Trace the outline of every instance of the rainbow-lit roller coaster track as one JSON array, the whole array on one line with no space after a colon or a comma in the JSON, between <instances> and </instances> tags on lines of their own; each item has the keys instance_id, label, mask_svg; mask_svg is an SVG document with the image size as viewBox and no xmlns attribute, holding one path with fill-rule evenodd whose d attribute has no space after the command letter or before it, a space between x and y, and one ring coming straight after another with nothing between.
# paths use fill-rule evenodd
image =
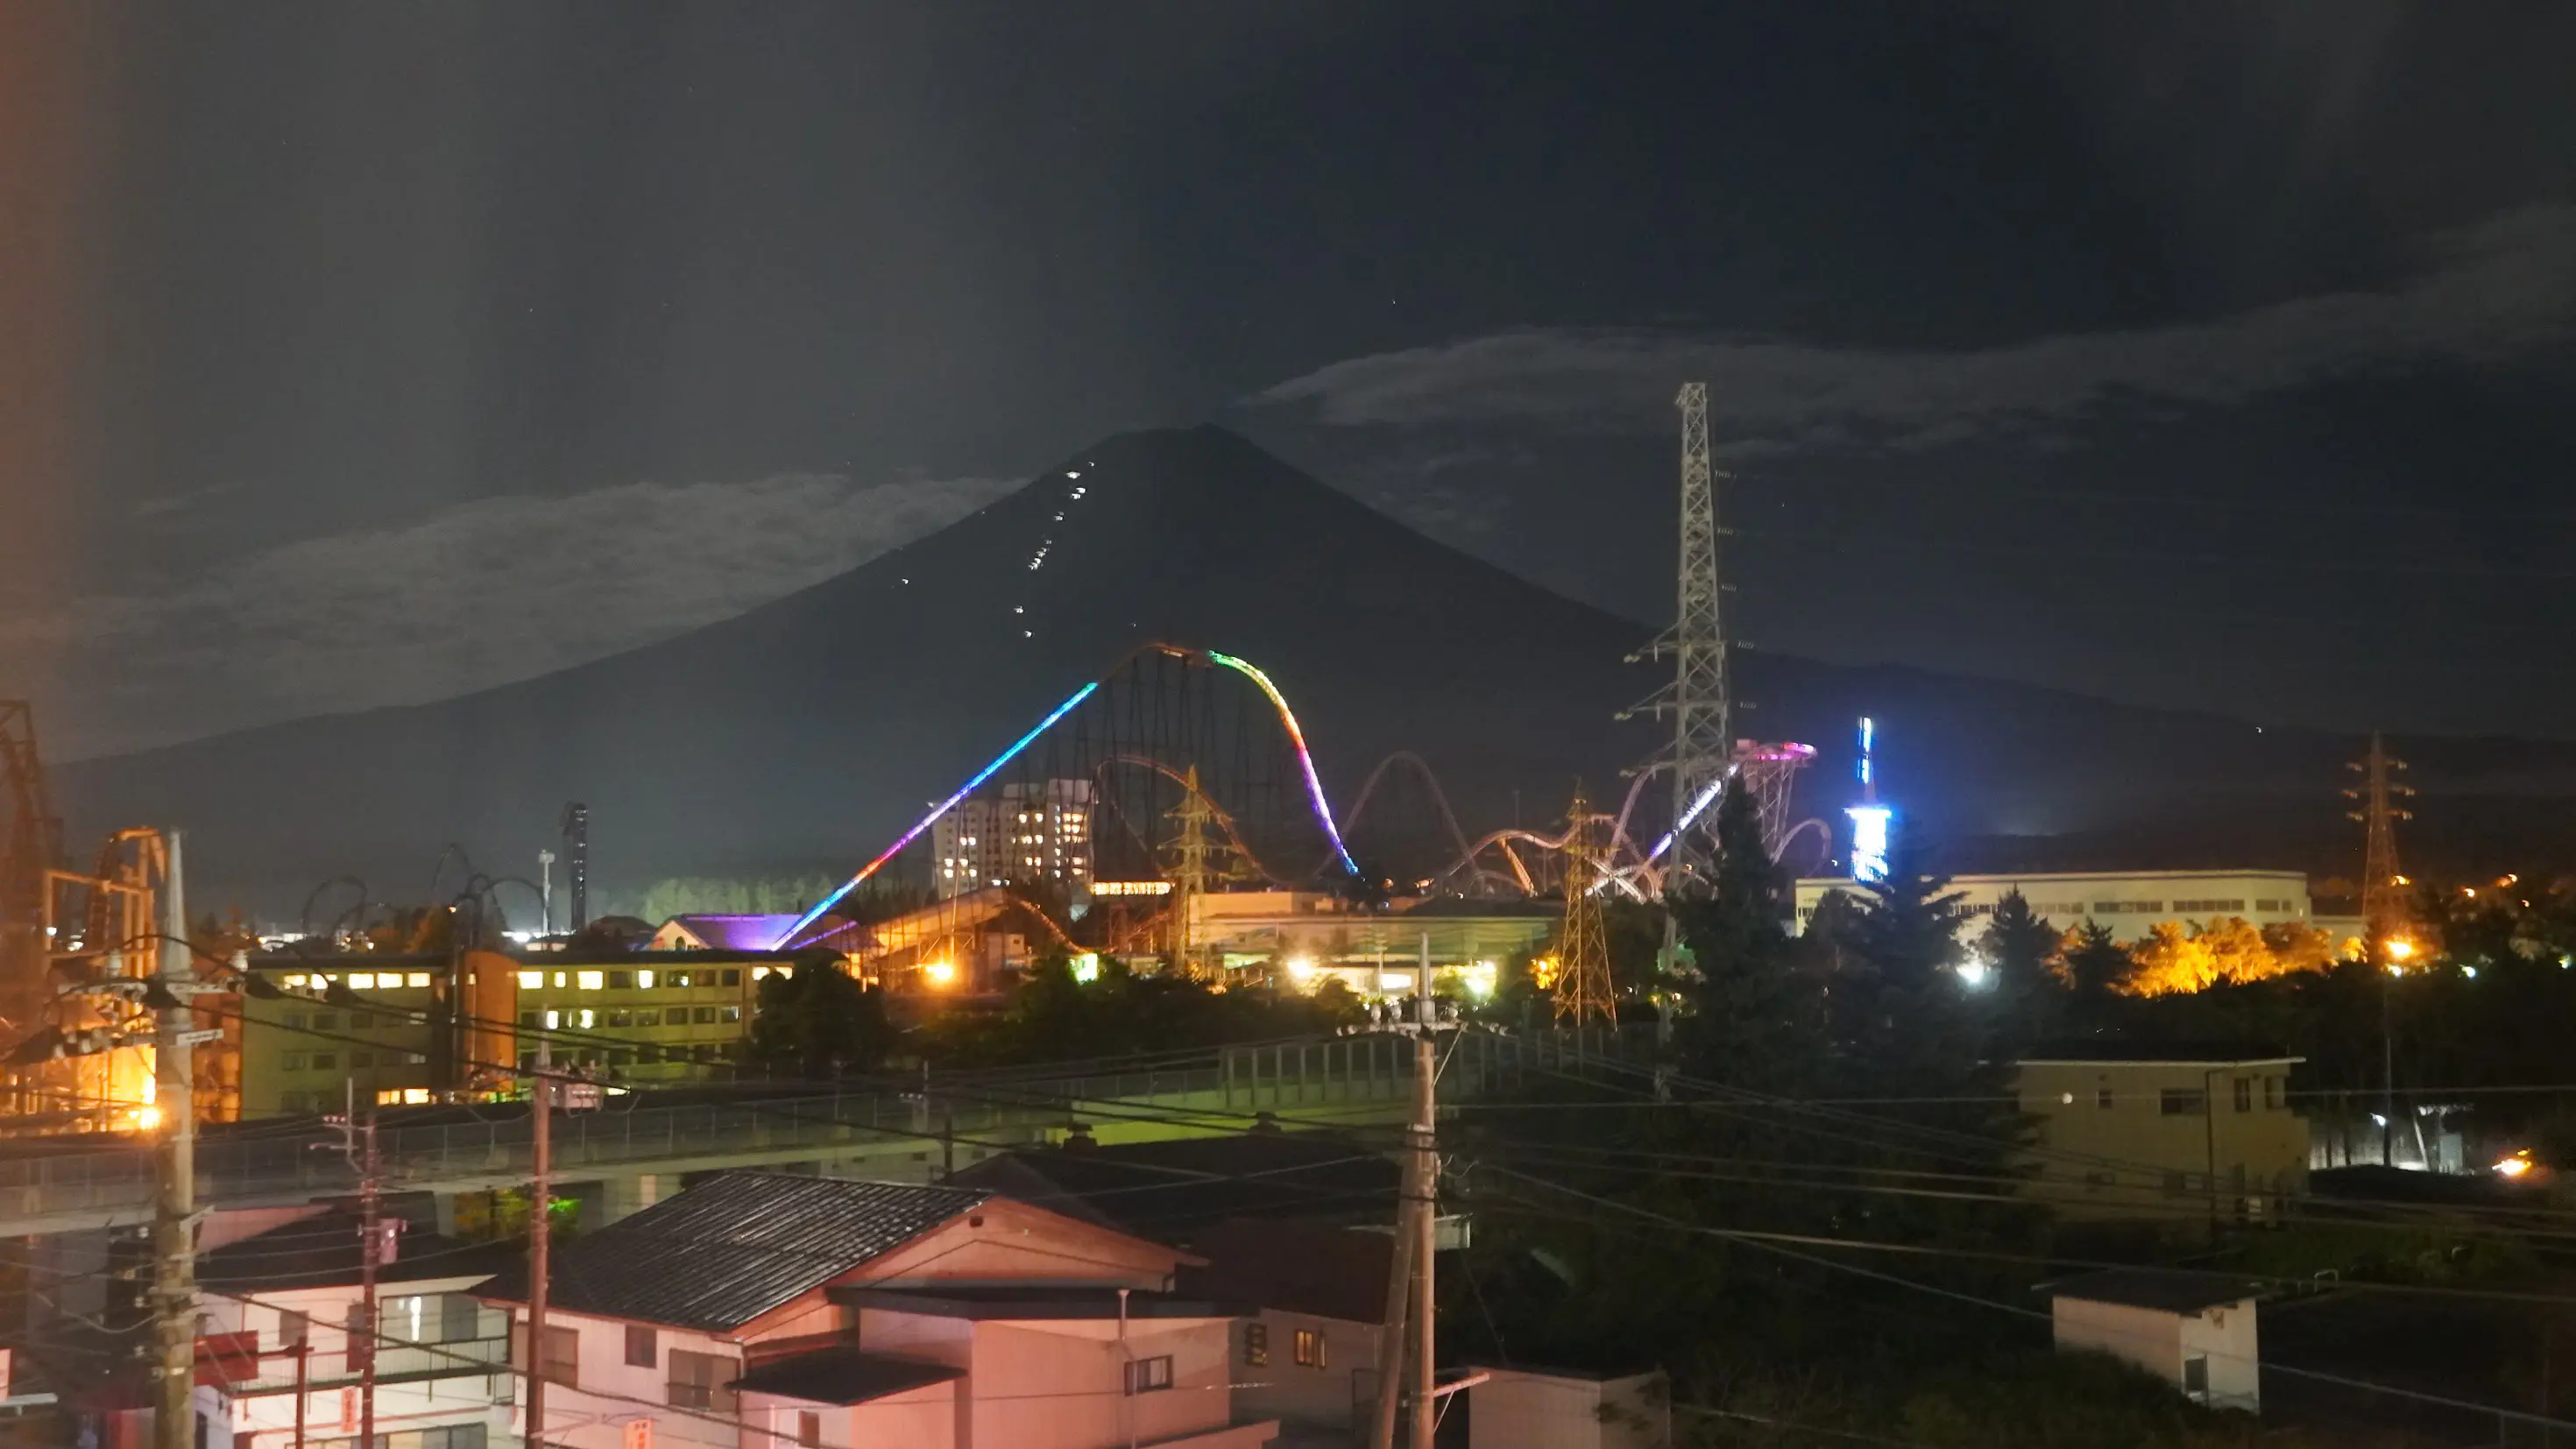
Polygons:
<instances>
[{"instance_id":1,"label":"rainbow-lit roller coaster track","mask_svg":"<svg viewBox=\"0 0 2576 1449\"><path fill-rule=\"evenodd\" d=\"M1428 874L1409 872L1411 887L1485 899L1552 894L1561 878L1561 856L1574 832L1509 828L1470 838L1427 761L1408 750L1388 756L1365 777L1345 818L1337 816L1316 769L1304 730L1277 684L1251 661L1219 651L1156 642L1131 651L1106 672L1074 690L797 920L778 940L795 940L980 792L1057 791L1081 781L1098 874L1104 879L1151 877L1161 870L1176 802L1198 806L1193 815L1248 877L1286 888L1363 876L1348 840L1400 775L1417 783L1427 801L1440 861ZM1636 823L1653 801L1651 769L1638 772L1599 840L1607 840L1594 874L1604 888L1642 900L1657 896L1672 830L1648 840ZM1800 832L1786 829L1787 780L1814 752L1806 746L1754 746L1739 748L1738 771L1756 790L1774 850ZM1713 794L1686 813L1682 826L1712 802ZM1224 679L1248 681L1254 689L1218 687Z\"/></svg>"}]
</instances>

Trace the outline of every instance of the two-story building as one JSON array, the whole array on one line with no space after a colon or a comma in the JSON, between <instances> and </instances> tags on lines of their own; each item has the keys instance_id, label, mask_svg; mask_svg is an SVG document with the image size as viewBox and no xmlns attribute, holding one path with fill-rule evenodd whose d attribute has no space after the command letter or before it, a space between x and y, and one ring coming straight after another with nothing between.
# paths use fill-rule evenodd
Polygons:
<instances>
[{"instance_id":1,"label":"two-story building","mask_svg":"<svg viewBox=\"0 0 2576 1449\"><path fill-rule=\"evenodd\" d=\"M1170 1291L1189 1254L979 1190L733 1172L566 1244L557 1256L548 1323L536 1357L547 1383L545 1439L577 1449L635 1449L658 1442L728 1448L757 1442L847 1449L890 1444L912 1449L1114 1449L1135 1443L1191 1449L1255 1449L1275 1436L1276 1423L1237 1417L1229 1358L1233 1312ZM524 1319L524 1271L483 1290Z\"/></svg>"},{"instance_id":2,"label":"two-story building","mask_svg":"<svg viewBox=\"0 0 2576 1449\"><path fill-rule=\"evenodd\" d=\"M483 1449L505 1437L512 1390L506 1313L485 1306L468 1292L511 1257L507 1245L469 1244L411 1227L395 1216L380 1219L375 1314L371 1324L363 1307L361 1216L349 1207L317 1206L215 1214L203 1232L214 1245L197 1259L201 1320L195 1405L200 1421L195 1441L207 1449L290 1449L297 1444L358 1439L371 1393L374 1428L384 1449ZM272 1223L264 1229L225 1241L230 1234Z\"/></svg>"},{"instance_id":3,"label":"two-story building","mask_svg":"<svg viewBox=\"0 0 2576 1449\"><path fill-rule=\"evenodd\" d=\"M2035 1138L2024 1150L2025 1193L2044 1200L2065 1217L2254 1223L2277 1218L2284 1200L2305 1191L2309 1156L2309 1125L2289 1105L2289 1072L2301 1059L2273 1048L2235 1044L2082 1040L2038 1044L2014 1064L2019 1111L2034 1124Z\"/></svg>"}]
</instances>

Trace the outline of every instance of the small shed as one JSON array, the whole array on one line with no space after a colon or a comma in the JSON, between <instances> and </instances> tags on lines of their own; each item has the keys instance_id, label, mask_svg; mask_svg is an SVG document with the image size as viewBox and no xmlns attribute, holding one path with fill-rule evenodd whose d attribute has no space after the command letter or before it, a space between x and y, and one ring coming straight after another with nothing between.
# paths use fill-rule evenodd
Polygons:
<instances>
[{"instance_id":1,"label":"small shed","mask_svg":"<svg viewBox=\"0 0 2576 1449\"><path fill-rule=\"evenodd\" d=\"M2139 1366L2171 1383L2196 1402L2212 1407L2260 1412L2260 1370L2256 1284L2222 1274L2122 1268L2040 1285L2051 1297L2055 1345L2062 1352L2100 1352Z\"/></svg>"},{"instance_id":2,"label":"small shed","mask_svg":"<svg viewBox=\"0 0 2576 1449\"><path fill-rule=\"evenodd\" d=\"M1576 1370L1476 1366L1469 1372L1485 1376L1469 1388L1470 1449L1671 1449L1673 1441L1668 1379L1660 1369L1634 1374L1599 1374Z\"/></svg>"}]
</instances>

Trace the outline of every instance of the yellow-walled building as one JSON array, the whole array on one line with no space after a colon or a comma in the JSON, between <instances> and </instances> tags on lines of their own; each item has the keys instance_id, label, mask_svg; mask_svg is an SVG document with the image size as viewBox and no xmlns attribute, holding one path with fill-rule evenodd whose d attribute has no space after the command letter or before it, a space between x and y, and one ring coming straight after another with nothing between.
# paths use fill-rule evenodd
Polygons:
<instances>
[{"instance_id":1,"label":"yellow-walled building","mask_svg":"<svg viewBox=\"0 0 2576 1449\"><path fill-rule=\"evenodd\" d=\"M2208 1222L2258 1222L2277 1219L2285 1199L2305 1192L2310 1148L2309 1123L2289 1106L2290 1069L2303 1059L2269 1049L2230 1045L2092 1041L2042 1044L2015 1063L2019 1109L2035 1128L2024 1151L2025 1191L2068 1217L2153 1220L2183 1226Z\"/></svg>"}]
</instances>

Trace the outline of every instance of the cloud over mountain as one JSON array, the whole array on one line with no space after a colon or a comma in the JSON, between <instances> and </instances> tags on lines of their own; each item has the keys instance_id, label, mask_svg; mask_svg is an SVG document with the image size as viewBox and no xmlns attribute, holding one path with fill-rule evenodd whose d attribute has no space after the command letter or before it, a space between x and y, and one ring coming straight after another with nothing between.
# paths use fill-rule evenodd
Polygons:
<instances>
[{"instance_id":1,"label":"cloud over mountain","mask_svg":"<svg viewBox=\"0 0 2576 1449\"><path fill-rule=\"evenodd\" d=\"M227 561L161 587L79 598L60 608L0 621L0 661L51 659L63 687L47 704L49 746L59 759L121 751L297 716L434 700L535 676L684 633L822 581L966 515L1012 485L979 479L858 483L840 475L796 473L737 483L628 483L557 497L513 496L476 500L397 527L310 538Z\"/></svg>"},{"instance_id":2,"label":"cloud over mountain","mask_svg":"<svg viewBox=\"0 0 2576 1449\"><path fill-rule=\"evenodd\" d=\"M1350 359L1268 388L1247 400L1255 406L1309 405L1326 426L1432 428L1513 421L1577 433L1667 427L1674 379L1707 378L1723 414L1727 445L1740 453L1856 448L1901 451L1986 441L2061 446L2071 430L2130 408L2221 407L2337 380L2506 361L2576 338L2576 205L2522 208L2437 239L2418 275L2391 290L2339 292L2285 301L2217 318L2130 330L2044 336L2000 346L1956 351L1837 348L1715 334L1636 329L1528 328Z\"/></svg>"}]
</instances>

